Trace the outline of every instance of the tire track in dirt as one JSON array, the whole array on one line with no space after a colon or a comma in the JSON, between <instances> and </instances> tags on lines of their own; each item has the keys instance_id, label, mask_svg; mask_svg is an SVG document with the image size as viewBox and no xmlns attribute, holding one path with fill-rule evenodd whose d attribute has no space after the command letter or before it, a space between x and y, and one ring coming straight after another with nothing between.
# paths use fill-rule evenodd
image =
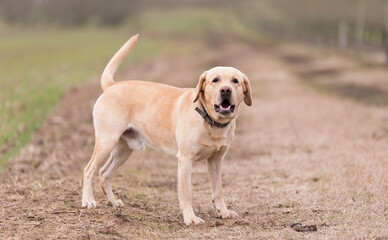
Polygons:
<instances>
[{"instance_id":1,"label":"tire track in dirt","mask_svg":"<svg viewBox=\"0 0 388 240\"><path fill-rule=\"evenodd\" d=\"M92 238L96 239L171 238L211 239L306 238L322 239L331 238L388 237L387 218L387 153L386 146L388 134L385 127L388 116L384 108L363 106L354 102L315 92L301 84L294 73L292 66L287 65L279 54L283 49L254 47L231 42L215 48L208 48L199 56L192 57L160 56L149 62L133 66L124 74L126 79L142 79L161 82L182 87L194 87L201 72L215 65L232 65L240 69L250 77L254 91L254 105L250 108L244 106L241 110L235 140L224 164L223 171L224 194L227 204L240 215L238 219L228 220L217 219L210 200L211 195L205 162L194 164L193 175L193 188L194 210L207 223L203 226L185 227L179 211L176 189L177 162L174 157L150 150L133 154L113 178L112 185L127 207L123 209L115 209L107 205L96 177L94 183L95 195L99 208L92 210L81 209L81 189L82 169L87 163L92 152L94 135L92 126L91 109L101 91L97 78L69 90L44 123L29 145L15 157L1 175L0 204L1 209L0 238ZM294 222L318 225L318 232L299 234L289 227Z\"/></svg>"}]
</instances>

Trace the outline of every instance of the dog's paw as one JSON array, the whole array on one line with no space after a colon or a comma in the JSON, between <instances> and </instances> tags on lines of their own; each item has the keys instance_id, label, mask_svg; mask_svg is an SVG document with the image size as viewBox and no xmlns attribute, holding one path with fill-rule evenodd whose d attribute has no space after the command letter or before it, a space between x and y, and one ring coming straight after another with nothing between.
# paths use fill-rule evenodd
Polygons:
<instances>
[{"instance_id":1,"label":"dog's paw","mask_svg":"<svg viewBox=\"0 0 388 240\"><path fill-rule=\"evenodd\" d=\"M98 207L97 206L97 204L95 200L83 200L82 203L82 207L85 207L89 209L94 208Z\"/></svg>"},{"instance_id":2,"label":"dog's paw","mask_svg":"<svg viewBox=\"0 0 388 240\"><path fill-rule=\"evenodd\" d=\"M124 205L122 201L123 200L118 199L116 200L109 201L110 204L114 207L124 207Z\"/></svg>"},{"instance_id":3,"label":"dog's paw","mask_svg":"<svg viewBox=\"0 0 388 240\"><path fill-rule=\"evenodd\" d=\"M191 216L193 217L188 217L184 219L185 224L188 225L197 225L206 223L200 218L195 216Z\"/></svg>"},{"instance_id":4,"label":"dog's paw","mask_svg":"<svg viewBox=\"0 0 388 240\"><path fill-rule=\"evenodd\" d=\"M225 219L226 218L237 218L238 216L239 215L235 212L231 210L227 210L228 209L224 210L220 210L216 212L218 212L218 216L221 218Z\"/></svg>"}]
</instances>

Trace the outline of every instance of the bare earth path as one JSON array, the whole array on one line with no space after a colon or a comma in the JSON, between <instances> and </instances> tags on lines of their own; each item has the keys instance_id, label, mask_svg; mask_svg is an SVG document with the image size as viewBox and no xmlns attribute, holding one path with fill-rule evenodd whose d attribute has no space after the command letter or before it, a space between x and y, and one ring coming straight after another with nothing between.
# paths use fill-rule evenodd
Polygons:
<instances>
[{"instance_id":1,"label":"bare earth path","mask_svg":"<svg viewBox=\"0 0 388 240\"><path fill-rule=\"evenodd\" d=\"M319 72L320 68L334 67L340 72L329 72L329 80L367 89L374 86L362 86L367 82L381 88L387 87L381 79L388 79L388 73L381 69L371 70L343 57L327 56L322 60L306 52L297 54L308 57L303 61L287 48L266 48L231 42L193 57L160 56L149 62L132 67L124 77L130 79L143 79L185 87L194 87L198 77L202 71L216 65L232 65L240 69L250 77L254 91L254 102L252 108L242 107L239 117L236 138L223 167L224 196L228 205L239 214L239 218L231 220L216 219L210 200L211 195L205 162L194 164L193 182L194 211L207 223L201 226L185 227L179 210L176 189L177 162L174 157L150 150L134 154L124 165L113 178L113 186L127 207L120 209L115 209L107 205L96 177L94 187L99 208L91 210L81 208L81 184L82 170L87 163L91 154L94 140L91 113L92 105L101 92L98 79L94 79L69 90L29 145L15 158L11 160L1 176L0 203L0 239L50 239L54 238L105 239L158 239L162 238L201 239L388 239L388 114L385 105L361 102L357 97L343 97L314 89L298 78L315 79L325 81L325 72ZM318 232L300 233L290 228L290 223L317 224ZM364 76L372 81L361 81L348 75ZM302 70L317 70L315 75L304 74Z\"/></svg>"}]
</instances>

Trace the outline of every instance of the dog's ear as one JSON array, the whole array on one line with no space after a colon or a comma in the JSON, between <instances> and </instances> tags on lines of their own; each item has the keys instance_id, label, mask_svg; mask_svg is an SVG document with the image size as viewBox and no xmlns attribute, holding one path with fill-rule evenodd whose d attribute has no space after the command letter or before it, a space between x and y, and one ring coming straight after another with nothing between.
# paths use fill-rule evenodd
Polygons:
<instances>
[{"instance_id":1,"label":"dog's ear","mask_svg":"<svg viewBox=\"0 0 388 240\"><path fill-rule=\"evenodd\" d=\"M244 102L249 106L253 105L252 104L252 100L251 89L250 83L248 78L244 73L243 75L243 80L244 78L243 84L242 84L245 97L244 98Z\"/></svg>"},{"instance_id":2,"label":"dog's ear","mask_svg":"<svg viewBox=\"0 0 388 240\"><path fill-rule=\"evenodd\" d=\"M199 79L199 81L197 86L195 90L195 97L193 101L194 104L199 98L201 92L203 92L203 86L206 79L206 77L207 71L206 71L202 73Z\"/></svg>"}]
</instances>

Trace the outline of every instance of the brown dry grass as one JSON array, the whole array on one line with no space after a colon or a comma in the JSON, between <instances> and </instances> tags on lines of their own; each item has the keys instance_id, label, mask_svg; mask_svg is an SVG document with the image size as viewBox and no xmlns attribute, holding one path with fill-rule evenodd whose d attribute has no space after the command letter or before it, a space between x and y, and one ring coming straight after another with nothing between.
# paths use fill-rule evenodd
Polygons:
<instances>
[{"instance_id":1,"label":"brown dry grass","mask_svg":"<svg viewBox=\"0 0 388 240\"><path fill-rule=\"evenodd\" d=\"M152 61L131 68L126 77L158 81L179 86L195 86L197 78L202 71L215 65L232 65L244 71L251 79L255 95L253 107L241 109L235 141L223 167L223 184L227 205L239 213L239 218L234 220L216 219L210 200L210 190L205 163L201 162L194 165L193 180L194 211L207 222L203 226L186 227L179 212L176 189L176 160L172 157L148 150L134 154L119 171L113 180L114 187L127 207L123 209L114 209L106 205L106 200L95 180L96 198L100 205L95 211L80 208L81 192L81 173L91 154L93 141L91 108L100 91L98 79L94 79L70 90L44 124L31 143L15 158L11 160L9 166L2 174L2 183L0 191L0 238L29 238L156 239L164 238L195 239L363 239L388 238L388 173L387 126L388 114L384 106L377 104L368 104L335 91L325 85L316 85L305 81L317 79L317 73L306 78L300 68L313 70L319 60L323 62L333 56L316 56L307 51L297 53L307 59L304 63L288 57L295 53L287 48L275 48L253 47L232 41L194 57L161 56ZM336 55L340 70L352 68L352 74L357 77L357 72L373 71ZM310 233L299 233L290 228L290 223L317 224L319 231ZM348 82L347 74L336 74L337 84ZM379 75L388 77L388 72L378 69ZM331 79L333 71L324 75Z\"/></svg>"}]
</instances>

